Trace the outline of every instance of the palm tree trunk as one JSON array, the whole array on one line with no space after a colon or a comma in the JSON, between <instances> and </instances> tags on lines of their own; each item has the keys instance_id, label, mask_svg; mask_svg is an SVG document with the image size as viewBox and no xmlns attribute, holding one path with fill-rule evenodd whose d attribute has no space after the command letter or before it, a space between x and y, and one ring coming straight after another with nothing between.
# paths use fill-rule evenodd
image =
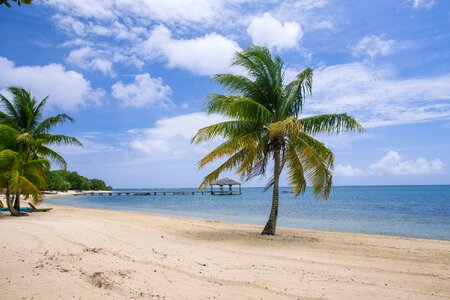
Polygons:
<instances>
[{"instance_id":1,"label":"palm tree trunk","mask_svg":"<svg viewBox=\"0 0 450 300\"><path fill-rule=\"evenodd\" d=\"M21 190L19 187L19 189L16 193L16 195L14 205L14 209L18 211L20 211L20 202Z\"/></svg>"},{"instance_id":2,"label":"palm tree trunk","mask_svg":"<svg viewBox=\"0 0 450 300\"><path fill-rule=\"evenodd\" d=\"M280 153L280 149L276 149L274 153L274 179L273 188L272 205L270 215L268 220L261 234L264 235L275 235L278 212L279 196L279 179L281 171Z\"/></svg>"},{"instance_id":3,"label":"palm tree trunk","mask_svg":"<svg viewBox=\"0 0 450 300\"><path fill-rule=\"evenodd\" d=\"M7 205L10 212L12 216L21 216L22 214L20 211L20 203L18 209L16 209L16 204L17 198L16 200L16 195L11 195L10 191L8 189L5 194L6 198ZM19 200L20 202L20 197Z\"/></svg>"}]
</instances>

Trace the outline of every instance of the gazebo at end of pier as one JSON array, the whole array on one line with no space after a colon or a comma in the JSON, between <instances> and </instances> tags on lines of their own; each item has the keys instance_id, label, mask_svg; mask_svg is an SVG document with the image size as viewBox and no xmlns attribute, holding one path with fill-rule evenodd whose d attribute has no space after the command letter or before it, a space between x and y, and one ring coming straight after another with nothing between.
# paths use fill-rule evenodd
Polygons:
<instances>
[{"instance_id":1,"label":"gazebo at end of pier","mask_svg":"<svg viewBox=\"0 0 450 300\"><path fill-rule=\"evenodd\" d=\"M210 185L211 189L211 195L234 195L241 194L241 183L240 183L236 181L228 178L224 178L214 182ZM214 186L219 186L219 190L214 190ZM233 189L233 186L238 186L238 189ZM224 186L228 186L228 189L224 189Z\"/></svg>"}]
</instances>

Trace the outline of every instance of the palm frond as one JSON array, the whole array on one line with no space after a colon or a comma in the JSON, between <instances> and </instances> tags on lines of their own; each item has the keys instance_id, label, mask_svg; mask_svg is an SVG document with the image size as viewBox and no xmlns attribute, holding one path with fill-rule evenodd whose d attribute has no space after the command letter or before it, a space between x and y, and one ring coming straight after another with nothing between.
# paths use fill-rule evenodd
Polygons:
<instances>
[{"instance_id":1,"label":"palm frond","mask_svg":"<svg viewBox=\"0 0 450 300\"><path fill-rule=\"evenodd\" d=\"M41 170L49 170L50 168L50 164L48 160L43 158L39 158L41 159L35 159L27 162L20 168L22 169L24 173L29 173L38 172Z\"/></svg>"},{"instance_id":2,"label":"palm frond","mask_svg":"<svg viewBox=\"0 0 450 300\"><path fill-rule=\"evenodd\" d=\"M284 91L285 95L285 99L282 110L284 115L298 115L302 110L305 98L308 94L311 95L312 93L312 86L313 70L310 68L306 68L296 76L296 78L290 83L285 86Z\"/></svg>"},{"instance_id":3,"label":"palm frond","mask_svg":"<svg viewBox=\"0 0 450 300\"><path fill-rule=\"evenodd\" d=\"M239 96L224 95L216 94L211 94L207 99L205 106L207 113L216 113L239 120L251 120L253 121L260 120L260 122L264 122L271 119L273 115L271 111L267 108L261 104L251 99Z\"/></svg>"},{"instance_id":4,"label":"palm frond","mask_svg":"<svg viewBox=\"0 0 450 300\"><path fill-rule=\"evenodd\" d=\"M75 120L71 117L65 114L59 114L54 116L53 116L46 119L41 122L33 131L34 134L39 134L46 133L52 128L58 125L60 125L66 122L66 121L75 122Z\"/></svg>"},{"instance_id":5,"label":"palm frond","mask_svg":"<svg viewBox=\"0 0 450 300\"><path fill-rule=\"evenodd\" d=\"M82 143L76 138L71 136L68 136L60 134L40 134L36 136L37 139L41 139L45 140L45 144L48 145L71 145L83 147Z\"/></svg>"},{"instance_id":6,"label":"palm frond","mask_svg":"<svg viewBox=\"0 0 450 300\"><path fill-rule=\"evenodd\" d=\"M293 192L297 195L303 194L306 190L307 184L305 177L305 171L302 164L297 152L294 146L290 145L287 149L286 153L286 157L289 168L288 169L288 174L290 183L293 188Z\"/></svg>"},{"instance_id":7,"label":"palm frond","mask_svg":"<svg viewBox=\"0 0 450 300\"><path fill-rule=\"evenodd\" d=\"M229 157L226 161L213 171L207 175L205 177L199 188L199 189L203 189L209 185L213 182L217 180L219 176L223 171L230 170L237 166L244 158L245 160L246 152L242 150Z\"/></svg>"},{"instance_id":8,"label":"palm frond","mask_svg":"<svg viewBox=\"0 0 450 300\"><path fill-rule=\"evenodd\" d=\"M301 130L301 126L296 117L295 116L291 116L281 121L270 123L268 126L269 137L272 138L279 136L294 135L299 134Z\"/></svg>"},{"instance_id":9,"label":"palm frond","mask_svg":"<svg viewBox=\"0 0 450 300\"><path fill-rule=\"evenodd\" d=\"M254 82L250 79L246 77L241 75L229 74L217 74L212 78L218 83L227 89L231 92L237 92L239 96L252 99L260 104L264 105L265 101L264 98L264 94L259 86Z\"/></svg>"},{"instance_id":10,"label":"palm frond","mask_svg":"<svg viewBox=\"0 0 450 300\"><path fill-rule=\"evenodd\" d=\"M6 110L8 114L4 113L0 111L0 122L3 124L10 125L14 123L13 120L18 118L17 113L17 112L14 106L4 95L0 94L0 102L2 103Z\"/></svg>"},{"instance_id":11,"label":"palm frond","mask_svg":"<svg viewBox=\"0 0 450 300\"><path fill-rule=\"evenodd\" d=\"M233 61L233 65L237 65L245 68L254 79L254 84L260 89L262 96L259 102L272 111L277 110L282 100L283 82L282 74L283 70L283 63L279 57L273 59L268 48L257 46L253 46L244 51L236 53L235 57Z\"/></svg>"},{"instance_id":12,"label":"palm frond","mask_svg":"<svg viewBox=\"0 0 450 300\"><path fill-rule=\"evenodd\" d=\"M251 149L255 147L255 140L258 138L259 134L258 132L253 132L248 134L235 138L227 140L217 147L211 152L202 159L200 160L199 164L199 168L202 168L208 164L224 156L232 154L244 149L247 150Z\"/></svg>"},{"instance_id":13,"label":"palm frond","mask_svg":"<svg viewBox=\"0 0 450 300\"><path fill-rule=\"evenodd\" d=\"M331 170L333 165L334 159L332 152L321 143L308 139L306 134L303 135L292 140L293 144L296 148L297 153L304 170L312 186L314 195L323 197L323 198L327 199L331 190L332 184L332 175Z\"/></svg>"},{"instance_id":14,"label":"palm frond","mask_svg":"<svg viewBox=\"0 0 450 300\"><path fill-rule=\"evenodd\" d=\"M191 140L192 143L199 143L219 136L231 138L235 138L261 129L261 125L254 121L244 121L235 120L231 121L227 121L215 124L199 129Z\"/></svg>"},{"instance_id":15,"label":"palm frond","mask_svg":"<svg viewBox=\"0 0 450 300\"><path fill-rule=\"evenodd\" d=\"M65 159L59 154L55 151L50 148L45 146L41 146L38 150L39 155L40 155L47 158L56 163L65 170L67 169L67 163Z\"/></svg>"},{"instance_id":16,"label":"palm frond","mask_svg":"<svg viewBox=\"0 0 450 300\"><path fill-rule=\"evenodd\" d=\"M338 134L344 132L364 132L363 127L352 117L345 114L329 114L317 115L303 118L299 119L302 126L303 131L309 134L317 135L318 134L330 134L334 133Z\"/></svg>"},{"instance_id":17,"label":"palm frond","mask_svg":"<svg viewBox=\"0 0 450 300\"><path fill-rule=\"evenodd\" d=\"M0 152L0 164L3 166L8 165L12 165L16 164L16 163L19 158L19 157L18 153L10 149L5 149L1 151Z\"/></svg>"},{"instance_id":18,"label":"palm frond","mask_svg":"<svg viewBox=\"0 0 450 300\"><path fill-rule=\"evenodd\" d=\"M21 192L27 196L31 195L33 199L33 202L38 203L42 201L43 197L43 196L39 188L34 184L24 177L20 177L20 182Z\"/></svg>"}]
</instances>

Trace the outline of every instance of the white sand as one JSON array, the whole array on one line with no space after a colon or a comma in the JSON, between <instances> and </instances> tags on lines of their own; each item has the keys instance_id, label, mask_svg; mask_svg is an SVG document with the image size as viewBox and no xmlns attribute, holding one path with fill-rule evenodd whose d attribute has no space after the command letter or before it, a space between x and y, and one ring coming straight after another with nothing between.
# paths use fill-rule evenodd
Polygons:
<instances>
[{"instance_id":1,"label":"white sand","mask_svg":"<svg viewBox=\"0 0 450 300\"><path fill-rule=\"evenodd\" d=\"M27 217L13 218L6 213L0 214L0 299L297 299L450 299L450 241L445 241L301 230L280 230L277 237L261 237L259 227L145 214L65 207L46 203L41 206L54 206L54 210L47 213L34 213Z\"/></svg>"}]
</instances>

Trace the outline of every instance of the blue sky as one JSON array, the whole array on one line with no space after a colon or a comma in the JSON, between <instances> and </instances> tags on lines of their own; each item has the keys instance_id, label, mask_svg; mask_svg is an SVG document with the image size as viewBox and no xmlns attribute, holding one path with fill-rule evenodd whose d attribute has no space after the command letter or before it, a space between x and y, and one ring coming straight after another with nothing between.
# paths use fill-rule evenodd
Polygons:
<instances>
[{"instance_id":1,"label":"blue sky","mask_svg":"<svg viewBox=\"0 0 450 300\"><path fill-rule=\"evenodd\" d=\"M0 9L0 22L2 38L0 50L0 90L12 84L29 88L38 99L50 95L47 114L68 113L78 121L57 129L61 132L76 136L85 144L84 149L57 147L69 162L69 168L89 177L102 178L115 187L196 187L209 169L197 171L196 162L221 141L196 146L190 145L189 140L198 128L221 120L221 116L207 116L202 111L203 101L210 92L225 92L210 79L212 74L241 71L228 66L233 53L254 44L264 45L283 58L287 67L286 80L292 79L303 67L314 67L313 96L307 100L305 114L346 112L357 118L366 128L366 134L320 137L336 154L335 185L408 184L450 184L450 3L444 0L350 1L316 0L287 1L217 0L132 0L54 0L36 1L34 5ZM264 185L264 179L250 182L249 186Z\"/></svg>"}]
</instances>

